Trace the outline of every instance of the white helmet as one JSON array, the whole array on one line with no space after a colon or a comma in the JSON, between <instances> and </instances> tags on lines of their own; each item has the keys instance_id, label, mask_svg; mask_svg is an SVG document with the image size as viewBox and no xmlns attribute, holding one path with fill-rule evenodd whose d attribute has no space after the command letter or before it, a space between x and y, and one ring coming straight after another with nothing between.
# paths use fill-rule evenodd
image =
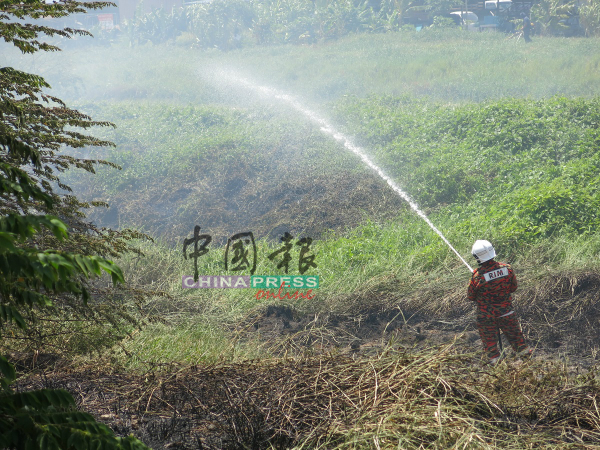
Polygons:
<instances>
[{"instance_id":1,"label":"white helmet","mask_svg":"<svg viewBox=\"0 0 600 450\"><path fill-rule=\"evenodd\" d=\"M486 240L477 240L474 244L471 252L479 264L481 264L489 260L494 258L496 255L494 248L490 242Z\"/></svg>"}]
</instances>

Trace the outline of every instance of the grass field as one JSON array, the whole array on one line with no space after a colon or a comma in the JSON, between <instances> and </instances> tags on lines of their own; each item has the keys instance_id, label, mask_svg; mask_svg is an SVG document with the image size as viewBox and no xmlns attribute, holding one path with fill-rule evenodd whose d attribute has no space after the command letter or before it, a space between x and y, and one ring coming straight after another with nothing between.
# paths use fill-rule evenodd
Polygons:
<instances>
[{"instance_id":1,"label":"grass field","mask_svg":"<svg viewBox=\"0 0 600 450\"><path fill-rule=\"evenodd\" d=\"M369 35L352 35L340 40L317 45L252 47L228 52L193 50L177 44L131 46L127 44L106 46L90 40L60 43L65 48L62 54L28 56L20 57L7 49L5 61L18 64L25 69L43 73L60 95L81 104L87 99L152 99L197 104L227 101L227 93L215 90L209 81L219 77L219 70L233 70L264 84L285 90L313 102L333 101L348 95L400 95L407 94L445 101L477 101L510 97L545 98L555 95L590 97L598 93L598 67L600 57L595 39L538 37L530 45L501 33L464 33L460 30L431 30L418 33L404 32Z\"/></svg>"},{"instance_id":2,"label":"grass field","mask_svg":"<svg viewBox=\"0 0 600 450\"><path fill-rule=\"evenodd\" d=\"M359 448L450 448L526 448L561 445L574 447L598 444L600 418L593 406L599 399L597 372L599 308L598 303L600 241L598 237L600 107L597 39L536 38L529 44L502 34L464 33L452 29L374 35L356 35L317 45L256 47L227 52L190 50L183 45L66 45L63 54L28 58L6 53L3 58L46 76L61 98L95 118L113 121L118 127L104 135L118 144L115 150L85 149L83 155L115 161L123 170L101 169L94 175L68 174L68 181L83 198L108 200L112 208L91 213L92 219L114 227L131 226L151 234L157 241L139 243L145 255L125 255L119 262L132 286L165 293L149 297L135 313L145 322L141 329L126 329L127 338L97 357L134 377L143 386L152 371L158 386L174 386L173 399L161 388L165 404L180 405L184 385L194 392L210 392L215 404L229 405L227 426L216 418L211 429L199 412L196 433L218 448L214 435L227 436L239 445ZM471 266L476 262L468 255L474 239L490 239L502 260L512 262L521 283L514 300L525 331L540 356L529 364L510 360L494 372L482 366L472 307L465 298L468 269L420 217L379 178L318 125L272 94L260 97L248 84L277 89L326 118L374 159L417 203ZM280 237L288 230L296 238L310 236L321 284L313 300L257 300L255 290L181 289L181 276L193 274L193 263L183 258L183 239L191 236L196 224L213 237L209 251L198 260L201 275L225 275L224 248L227 238L240 231L254 231L259 257L255 274L284 274L267 256L281 246ZM231 391L193 384L194 369L223 382ZM137 404L157 401L152 387L140 387ZM290 375L290 385L268 377L273 366ZM262 414L277 402L277 418L288 422L269 422ZM81 345L54 342L63 351L80 352ZM290 273L297 274L298 246L293 247ZM271 398L265 379L282 391L282 397ZM476 389L468 374L474 366L480 375ZM322 390L302 390L307 377ZM182 376L176 379L159 370L163 366ZM165 432L164 442L175 442L177 433ZM285 394L303 391L302 401ZM247 399L256 386L257 404Z\"/></svg>"}]
</instances>

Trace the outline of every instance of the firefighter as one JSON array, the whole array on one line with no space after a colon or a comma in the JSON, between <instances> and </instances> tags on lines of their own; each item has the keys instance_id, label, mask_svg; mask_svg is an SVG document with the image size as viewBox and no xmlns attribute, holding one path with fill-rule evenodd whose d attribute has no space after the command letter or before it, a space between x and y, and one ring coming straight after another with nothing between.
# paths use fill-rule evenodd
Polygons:
<instances>
[{"instance_id":1,"label":"firefighter","mask_svg":"<svg viewBox=\"0 0 600 450\"><path fill-rule=\"evenodd\" d=\"M496 254L491 242L484 240L477 240L472 247L472 253L479 264L478 268L474 271L468 289L468 299L477 303L477 325L481 340L491 364L494 365L500 360L501 354L499 347L500 330L504 333L513 349L520 357L527 357L531 356L531 350L526 343L516 314L513 309L511 295L517 288L517 280L510 265L494 261Z\"/></svg>"}]
</instances>

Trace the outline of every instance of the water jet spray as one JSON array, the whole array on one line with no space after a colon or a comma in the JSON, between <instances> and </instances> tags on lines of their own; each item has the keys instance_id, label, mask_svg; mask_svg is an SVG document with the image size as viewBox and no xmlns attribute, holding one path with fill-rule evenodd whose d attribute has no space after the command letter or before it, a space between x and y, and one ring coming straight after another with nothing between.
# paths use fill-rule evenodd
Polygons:
<instances>
[{"instance_id":1,"label":"water jet spray","mask_svg":"<svg viewBox=\"0 0 600 450\"><path fill-rule=\"evenodd\" d=\"M292 96L281 92L273 88L255 84L245 78L237 76L229 72L224 74L223 72L219 74L224 78L228 78L237 84L270 97L278 99L285 102L301 113L319 126L321 131L329 135L342 144L345 148L358 156L362 161L366 165L374 171L402 198L406 201L409 205L451 249L471 272L473 272L472 268L451 244L441 232L420 209L407 193L402 190L389 176L384 173L382 169L375 164L361 148L356 145L347 137L333 128L329 122L304 106Z\"/></svg>"}]
</instances>

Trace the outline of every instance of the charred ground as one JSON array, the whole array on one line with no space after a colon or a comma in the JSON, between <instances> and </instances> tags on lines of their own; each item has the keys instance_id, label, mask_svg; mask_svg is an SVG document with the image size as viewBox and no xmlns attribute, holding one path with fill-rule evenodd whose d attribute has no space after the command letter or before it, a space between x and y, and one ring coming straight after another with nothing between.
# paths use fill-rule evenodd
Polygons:
<instances>
[{"instance_id":1,"label":"charred ground","mask_svg":"<svg viewBox=\"0 0 600 450\"><path fill-rule=\"evenodd\" d=\"M93 365L75 367L49 355L38 356L34 365L23 355L14 357L20 368L31 372L18 383L21 389L48 387L69 389L81 406L122 434L133 433L155 449L246 448L287 448L304 443L328 447L343 443L351 429L369 435L369 427L386 420L380 427L385 441L403 443L397 434L411 423L421 424L404 446L432 445L441 446L460 441L454 433L479 434L492 446L570 445L576 448L589 448L600 442L600 417L592 405L600 399L598 380L600 306L598 300L600 273L585 273L549 275L535 282L525 282L514 298L527 338L536 350L530 361L515 360L508 349L506 361L493 371L483 363L472 307L465 301L463 289L442 293L434 286L410 297L398 297L388 288L381 290L376 303L371 296L346 299L352 313L301 310L285 304L273 304L258 309L230 330L233 339L261 345L273 358L233 364L224 362L206 366L168 364L149 366L145 373L135 373ZM418 415L430 409L432 415L442 404L444 415L438 420ZM108 355L102 356L103 364L111 360Z\"/></svg>"},{"instance_id":2,"label":"charred ground","mask_svg":"<svg viewBox=\"0 0 600 450\"><path fill-rule=\"evenodd\" d=\"M255 361L223 362L198 366L152 361L143 370L127 371L109 350L93 364L77 366L58 354L12 355L22 373L18 389L49 386L67 388L84 408L123 434L134 433L156 448L282 448L294 446L436 448L467 447L493 448L592 447L600 442L599 392L597 370L600 273L572 268L546 270L542 255L533 266L515 265L521 285L514 301L528 338L537 350L532 362L510 360L491 371L482 364L472 307L464 299L465 285L427 278L408 291L393 275L352 292L325 298L323 307L271 304L252 309L242 320L221 324L233 342L249 343L263 349L266 357ZM419 47L423 32L413 41L391 36L390 41L407 47L408 53L398 53L391 71L387 47L357 35L346 48L330 45L301 48L303 57L285 55L283 48L252 54L256 74L268 60L273 73L300 92L325 90L333 82L346 97L347 67L329 63L354 61L353 67L366 81L352 91L360 96L381 91L381 98L348 97L332 107L343 124L381 158L393 177L408 186L428 215L449 205L464 249L474 230L494 230L490 239L508 246L513 254L546 238L553 242L563 233L590 238L588 261L598 257L592 235L598 224L598 100L536 99L556 94L558 78L564 91L588 96L596 74L591 46L539 39L536 47L519 47L488 38L453 46L465 52L465 58L448 51L450 41L435 41ZM106 158L125 167L117 176L100 173L79 183L91 199L108 200L112 208L91 217L102 225L137 227L180 244L197 224L220 240L245 229L275 239L286 231L318 238L332 232L342 234L368 219L380 224L407 211L407 206L373 175L356 168L360 162L341 163L314 125L299 124L295 115L282 125L277 112L208 106L193 92L215 90L198 76L197 67L171 48L148 47L149 52L160 52L160 66L140 48L133 48L136 63L167 74L161 83L154 75L113 82L124 95L105 94L92 99L86 110L119 126L113 137L119 151ZM389 79L404 86L417 86L417 94L443 92L443 103L387 96L407 91L388 87ZM508 94L533 97L461 106L449 99L455 90L464 99L504 98ZM559 46L569 59L592 60L588 68L566 63L556 54ZM111 69L88 71L106 78L131 72ZM173 76L172 52L188 76ZM157 90L168 102L138 102ZM455 62L471 60L467 92L463 67ZM431 47L444 54L447 62L436 66ZM97 106L98 99L118 97L121 104ZM440 76L450 69L459 71L450 84ZM233 52L228 55L237 67L244 55ZM169 306L184 316L190 312L177 303ZM163 275L164 268L157 264L147 270ZM363 56L375 48L378 59ZM511 70L498 70L499 59ZM431 246L429 241L419 240L418 247ZM423 273L440 260L423 265ZM583 89L570 90L581 79Z\"/></svg>"},{"instance_id":3,"label":"charred ground","mask_svg":"<svg viewBox=\"0 0 600 450\"><path fill-rule=\"evenodd\" d=\"M255 237L276 240L286 232L320 239L330 232L341 232L354 228L367 218L378 221L392 220L408 208L405 202L391 191L385 183L374 175L351 172L322 175L270 175L264 172L259 173L239 168L219 180L207 179L181 185L173 191L163 192L152 190L141 190L133 197L127 190L113 198L109 210L96 210L91 217L106 226L118 227L121 222L135 225L156 236L160 236L171 242L178 244L192 231L196 223L213 235L215 244L223 245L229 236L242 231L252 231Z\"/></svg>"}]
</instances>

